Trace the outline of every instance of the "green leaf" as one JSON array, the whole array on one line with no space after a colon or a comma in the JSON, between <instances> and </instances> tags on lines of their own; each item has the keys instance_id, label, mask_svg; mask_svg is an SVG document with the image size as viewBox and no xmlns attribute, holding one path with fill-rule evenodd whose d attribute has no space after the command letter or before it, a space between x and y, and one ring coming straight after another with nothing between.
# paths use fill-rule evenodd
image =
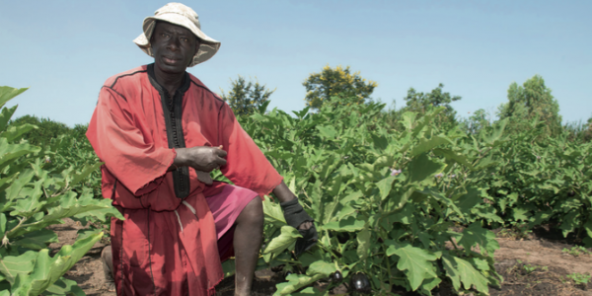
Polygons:
<instances>
[{"instance_id":1,"label":"green leaf","mask_svg":"<svg viewBox=\"0 0 592 296\"><path fill-rule=\"evenodd\" d=\"M85 165L80 173L79 174L76 170L72 172L73 177L69 184L71 185L69 186L74 186L76 185L87 178L91 173L96 172L100 167L104 163L100 162L90 165Z\"/></svg>"},{"instance_id":2,"label":"green leaf","mask_svg":"<svg viewBox=\"0 0 592 296\"><path fill-rule=\"evenodd\" d=\"M459 291L462 282L464 289L468 290L474 287L480 292L488 294L488 279L469 262L455 256L445 255L441 258L447 275L451 280L456 291Z\"/></svg>"},{"instance_id":3,"label":"green leaf","mask_svg":"<svg viewBox=\"0 0 592 296\"><path fill-rule=\"evenodd\" d=\"M229 259L223 262L222 261L222 266L225 278L233 275L234 274L235 274L236 269L235 264L235 260L233 259Z\"/></svg>"},{"instance_id":4,"label":"green leaf","mask_svg":"<svg viewBox=\"0 0 592 296\"><path fill-rule=\"evenodd\" d=\"M371 229L365 228L363 230L359 232L357 236L357 240L358 244L357 253L360 259L358 260L365 261L369 254L369 250L371 243L370 241L372 232L369 230Z\"/></svg>"},{"instance_id":5,"label":"green leaf","mask_svg":"<svg viewBox=\"0 0 592 296\"><path fill-rule=\"evenodd\" d=\"M93 245L102 238L103 234L101 231L100 233L88 237L84 239L78 240L72 246L68 245L64 245L54 257L49 257L49 249L44 249L38 252L33 271L29 275L19 274L20 279L15 281L13 288L13 294L20 295L38 295L42 293L54 283L60 279L78 260L80 260Z\"/></svg>"},{"instance_id":6,"label":"green leaf","mask_svg":"<svg viewBox=\"0 0 592 296\"><path fill-rule=\"evenodd\" d=\"M378 188L380 193L381 199L382 200L384 200L389 194L392 188L393 183L396 178L396 176L389 176L377 182L376 185Z\"/></svg>"},{"instance_id":7,"label":"green leaf","mask_svg":"<svg viewBox=\"0 0 592 296\"><path fill-rule=\"evenodd\" d=\"M456 162L469 168L472 168L472 166L465 155L455 153L455 152L449 149L445 149L437 148L433 150L434 154L438 156L442 156L446 158L447 159L452 160Z\"/></svg>"},{"instance_id":8,"label":"green leaf","mask_svg":"<svg viewBox=\"0 0 592 296\"><path fill-rule=\"evenodd\" d=\"M61 295L65 295L84 296L86 295L83 290L79 287L75 281L61 277L61 278L49 287L43 294L49 296L56 295L54 296Z\"/></svg>"},{"instance_id":9,"label":"green leaf","mask_svg":"<svg viewBox=\"0 0 592 296\"><path fill-rule=\"evenodd\" d=\"M281 283L276 285L277 291L272 295L276 296L285 295L289 295L294 292L315 282L327 276L321 274L317 274L313 276L303 275L291 274L285 278L290 282L285 283Z\"/></svg>"},{"instance_id":10,"label":"green leaf","mask_svg":"<svg viewBox=\"0 0 592 296\"><path fill-rule=\"evenodd\" d=\"M431 177L432 177L442 169L443 165L433 161L429 159L426 154L422 154L413 158L408 165L409 177L409 182L418 182L431 181Z\"/></svg>"},{"instance_id":11,"label":"green leaf","mask_svg":"<svg viewBox=\"0 0 592 296\"><path fill-rule=\"evenodd\" d=\"M491 256L494 254L495 250L499 249L499 243L495 239L495 234L491 231L483 228L477 223L473 223L462 232L462 237L458 240L458 244L462 245L467 253L470 251L471 247L479 245L481 253L482 254L486 251Z\"/></svg>"},{"instance_id":12,"label":"green leaf","mask_svg":"<svg viewBox=\"0 0 592 296\"><path fill-rule=\"evenodd\" d=\"M18 106L16 105L10 108L2 108L2 110L0 113L0 133L4 131L6 129L7 125Z\"/></svg>"},{"instance_id":13,"label":"green leaf","mask_svg":"<svg viewBox=\"0 0 592 296\"><path fill-rule=\"evenodd\" d=\"M417 290L424 280L438 277L436 273L436 268L432 262L437 260L440 256L439 254L435 254L425 249L414 247L410 244L404 243L402 247L397 248L393 243L386 249L387 256L397 255L399 258L397 265L397 269L404 271L409 281L409 283L413 291Z\"/></svg>"},{"instance_id":14,"label":"green leaf","mask_svg":"<svg viewBox=\"0 0 592 296\"><path fill-rule=\"evenodd\" d=\"M321 274L327 277L336 271L336 267L334 263L320 260L319 261L313 262L309 267L307 270L306 274L310 276L315 276L313 275Z\"/></svg>"},{"instance_id":15,"label":"green leaf","mask_svg":"<svg viewBox=\"0 0 592 296\"><path fill-rule=\"evenodd\" d=\"M322 136L330 140L334 139L336 137L337 133L337 132L333 126L316 126L316 127L319 131L321 135Z\"/></svg>"},{"instance_id":16,"label":"green leaf","mask_svg":"<svg viewBox=\"0 0 592 296\"><path fill-rule=\"evenodd\" d=\"M263 202L264 218L266 224L272 224L278 226L282 226L287 225L280 205L271 201L267 196Z\"/></svg>"},{"instance_id":17,"label":"green leaf","mask_svg":"<svg viewBox=\"0 0 592 296\"><path fill-rule=\"evenodd\" d=\"M297 239L302 237L298 231L294 227L288 226L283 226L281 229L281 234L277 237L273 238L266 247L262 254L272 253L277 255L281 253L285 250L289 248L291 249L295 243Z\"/></svg>"},{"instance_id":18,"label":"green leaf","mask_svg":"<svg viewBox=\"0 0 592 296\"><path fill-rule=\"evenodd\" d=\"M7 219L4 213L0 213L0 238L4 236L6 229L6 227Z\"/></svg>"},{"instance_id":19,"label":"green leaf","mask_svg":"<svg viewBox=\"0 0 592 296\"><path fill-rule=\"evenodd\" d=\"M8 144L7 139L5 138L0 138L0 169L2 169L13 162L18 158L27 154L40 152L41 148L24 143L25 144Z\"/></svg>"},{"instance_id":20,"label":"green leaf","mask_svg":"<svg viewBox=\"0 0 592 296\"><path fill-rule=\"evenodd\" d=\"M28 89L29 88L22 88L18 89L6 86L0 86L0 108L4 106L8 101L22 93Z\"/></svg>"},{"instance_id":21,"label":"green leaf","mask_svg":"<svg viewBox=\"0 0 592 296\"><path fill-rule=\"evenodd\" d=\"M7 139L7 141L11 142L17 139L22 135L28 132L33 129L37 129L37 126L26 123L16 126L9 126L5 131L0 134L0 136Z\"/></svg>"},{"instance_id":22,"label":"green leaf","mask_svg":"<svg viewBox=\"0 0 592 296\"><path fill-rule=\"evenodd\" d=\"M327 230L340 231L353 232L358 231L362 229L366 223L365 221L356 220L354 217L348 217L348 218L338 221L334 221L318 227Z\"/></svg>"},{"instance_id":23,"label":"green leaf","mask_svg":"<svg viewBox=\"0 0 592 296\"><path fill-rule=\"evenodd\" d=\"M13 239L11 246L15 247L18 246L30 249L41 250L39 249L47 248L48 243L53 243L58 242L58 238L57 234L53 231L48 229L43 229L28 233L23 236Z\"/></svg>"},{"instance_id":24,"label":"green leaf","mask_svg":"<svg viewBox=\"0 0 592 296\"><path fill-rule=\"evenodd\" d=\"M25 275L31 273L33 270L34 266L37 256L37 252L32 251L28 251L24 253L17 256L6 256L0 259L0 272L4 276L6 280L12 284L14 283L17 275L21 274Z\"/></svg>"},{"instance_id":25,"label":"green leaf","mask_svg":"<svg viewBox=\"0 0 592 296\"><path fill-rule=\"evenodd\" d=\"M410 154L411 156L415 156L429 151L438 146L446 144L452 144L452 142L446 137L441 135L438 135L434 136L429 139L422 138L416 146L411 150Z\"/></svg>"}]
</instances>

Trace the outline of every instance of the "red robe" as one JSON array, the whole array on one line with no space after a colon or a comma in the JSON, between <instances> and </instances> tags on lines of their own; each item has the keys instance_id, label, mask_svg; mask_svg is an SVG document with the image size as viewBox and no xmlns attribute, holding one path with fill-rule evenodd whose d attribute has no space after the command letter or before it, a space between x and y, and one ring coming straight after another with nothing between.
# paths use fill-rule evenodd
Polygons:
<instances>
[{"instance_id":1,"label":"red robe","mask_svg":"<svg viewBox=\"0 0 592 296\"><path fill-rule=\"evenodd\" d=\"M97 105L89 125L87 136L102 163L102 192L104 197L113 199L113 204L120 209L126 220L113 220L111 231L116 284L118 295L213 295L215 285L223 278L213 218L204 197L204 189L208 196L221 190L221 183L208 186L198 180L196 172L189 168L190 195L182 200L175 195L172 173L167 171L176 156L175 150L169 146L161 97L151 69L147 65L110 77L101 89ZM227 154L227 165L221 168L222 173L238 186L250 189L262 196L268 194L283 180L250 137L241 127L229 106L216 95L207 89L196 77L187 73L184 84L186 90L182 98L182 129L186 147L222 145Z\"/></svg>"}]
</instances>

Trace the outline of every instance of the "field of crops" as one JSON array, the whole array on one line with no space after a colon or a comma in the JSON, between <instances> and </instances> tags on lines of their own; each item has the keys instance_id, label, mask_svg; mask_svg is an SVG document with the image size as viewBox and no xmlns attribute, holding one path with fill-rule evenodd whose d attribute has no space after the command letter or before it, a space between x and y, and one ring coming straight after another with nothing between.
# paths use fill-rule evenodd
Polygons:
<instances>
[{"instance_id":1,"label":"field of crops","mask_svg":"<svg viewBox=\"0 0 592 296\"><path fill-rule=\"evenodd\" d=\"M410 295L432 295L444 287L455 293L489 294L492 288L500 287L504 279L495 269L494 253L501 247L496 237L526 238L542 226L560 233L574 245L592 247L592 142L572 139L566 132L550 138L545 121L529 121L526 128L516 129L509 120L501 120L474 133L468 133L459 126L440 124L446 108L430 108L421 112L404 112L394 119L384 110L385 104L370 103L335 106L326 105L313 113L307 108L292 115L276 110L266 111L265 104L258 112L240 118L240 122L280 173L314 219L319 233L317 246L296 259L291 251L300 233L285 223L279 204L270 198L265 201L265 239L259 264L260 269L281 270L285 280L277 283L275 295L327 295L347 282L350 290L375 295L392 295L393 291ZM106 223L112 216L121 217L108 201L100 197L99 162L81 131L75 129L40 147L27 142L26 136L35 126L8 124L16 108L4 107L0 116L0 260L0 295L84 295L84 291L64 275L96 242L107 239ZM57 234L48 227L61 223L65 217L89 226L81 229L75 244L62 246L58 252L50 252L47 246L57 241ZM0 87L0 106L25 90ZM583 273L572 275L572 281L586 286L590 276ZM229 277L234 269L232 260L223 264ZM588 255L588 249L573 247L570 251ZM520 268L535 271L538 267L523 263ZM213 177L225 181L223 176L214 173Z\"/></svg>"}]
</instances>

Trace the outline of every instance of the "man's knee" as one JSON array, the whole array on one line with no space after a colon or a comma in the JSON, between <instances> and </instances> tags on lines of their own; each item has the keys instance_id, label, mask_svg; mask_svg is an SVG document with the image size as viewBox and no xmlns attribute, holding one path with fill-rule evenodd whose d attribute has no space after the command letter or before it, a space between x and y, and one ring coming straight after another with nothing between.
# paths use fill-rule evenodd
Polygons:
<instances>
[{"instance_id":1,"label":"man's knee","mask_svg":"<svg viewBox=\"0 0 592 296\"><path fill-rule=\"evenodd\" d=\"M251 224L263 224L264 217L263 214L263 207L261 199L259 197L255 197L248 203L240 214L237 222L241 223L245 222Z\"/></svg>"}]
</instances>

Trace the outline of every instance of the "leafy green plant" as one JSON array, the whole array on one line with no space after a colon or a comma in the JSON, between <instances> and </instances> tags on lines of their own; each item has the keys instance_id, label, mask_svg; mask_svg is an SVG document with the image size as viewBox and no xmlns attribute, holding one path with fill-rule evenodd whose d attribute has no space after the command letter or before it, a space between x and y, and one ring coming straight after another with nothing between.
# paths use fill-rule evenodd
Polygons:
<instances>
[{"instance_id":1,"label":"leafy green plant","mask_svg":"<svg viewBox=\"0 0 592 296\"><path fill-rule=\"evenodd\" d=\"M425 114L405 113L400 117L404 131L391 130L377 120L384 104L369 103L352 107L332 108L324 106L316 113L309 113L308 108L295 113L296 118L275 109L266 115L259 113L241 119L241 124L280 172L314 219L319 233L319 240L316 247L296 259L291 252L299 235L295 229L285 224L279 204L270 200L264 202L265 220L265 242L260 263L261 267L284 265L285 269L295 271L286 278L287 282L278 284L276 295L288 295L338 271L347 283L354 274L368 274L373 295L388 295L394 285L427 294L444 280L450 281L457 291L477 291L487 294L489 285L499 285L500 278L493 266L493 253L499 247L492 232L483 228L473 217L472 208L483 203L484 193L465 178L480 171L485 164L486 154L464 156L458 145L464 135L456 129L440 130L430 123L444 108L437 108ZM456 222L467 226L460 232L450 230ZM454 246L451 251L446 246L450 241ZM496 143L495 134L490 143Z\"/></svg>"},{"instance_id":2,"label":"leafy green plant","mask_svg":"<svg viewBox=\"0 0 592 296\"><path fill-rule=\"evenodd\" d=\"M590 280L591 276L592 275L587 274L575 273L571 273L573 274L568 274L566 277L572 280L573 280L576 285L583 285L583 286L587 285Z\"/></svg>"},{"instance_id":3,"label":"leafy green plant","mask_svg":"<svg viewBox=\"0 0 592 296\"><path fill-rule=\"evenodd\" d=\"M88 215L105 222L109 216L123 218L108 200L95 199L91 188L84 186L85 181L89 174L97 170L99 163L88 165L78 170L73 166L63 169L51 166L47 157L55 153L30 144L25 140L14 143L20 136L37 127L27 124L6 126L18 106L10 108L4 107L0 114L0 234L2 241L0 252L0 295L71 295L85 295L75 282L62 277L104 234L99 231L84 232L73 245L64 245L53 257L47 248L48 244L57 241L57 235L46 227L51 225L64 223L62 219L70 217L82 219ZM6 102L26 90L0 86L0 107L4 106Z\"/></svg>"},{"instance_id":4,"label":"leafy green plant","mask_svg":"<svg viewBox=\"0 0 592 296\"><path fill-rule=\"evenodd\" d=\"M592 254L592 253L582 246L573 246L573 247L569 249L567 248L562 249L562 252L565 253L569 254L575 257L578 257L583 254L586 255Z\"/></svg>"}]
</instances>

